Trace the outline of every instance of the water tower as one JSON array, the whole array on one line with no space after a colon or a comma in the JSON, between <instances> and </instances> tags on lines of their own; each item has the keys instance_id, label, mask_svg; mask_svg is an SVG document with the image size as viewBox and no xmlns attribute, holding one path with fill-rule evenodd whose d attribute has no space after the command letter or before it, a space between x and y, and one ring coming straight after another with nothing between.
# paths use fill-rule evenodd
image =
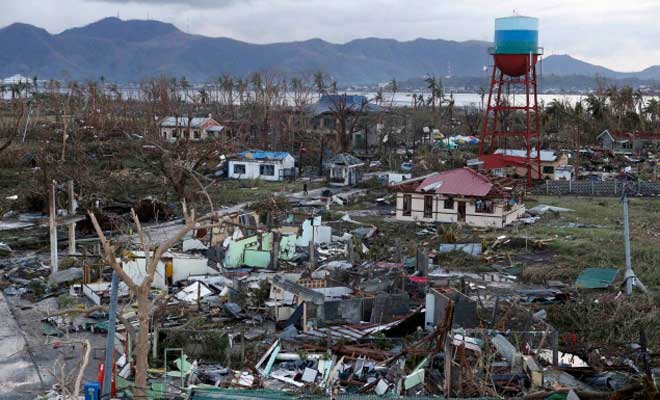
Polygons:
<instances>
[{"instance_id":1,"label":"water tower","mask_svg":"<svg viewBox=\"0 0 660 400\"><path fill-rule=\"evenodd\" d=\"M526 168L528 183L533 179L541 179L539 127L539 114L537 94L537 75L536 70L537 62L543 51L538 45L538 32L539 22L536 17L514 16L496 19L494 47L488 49L494 60L487 106L484 117L479 153L479 157L484 163L485 169L497 169L507 167ZM497 149L512 149L517 151L507 152L497 152Z\"/></svg>"}]
</instances>

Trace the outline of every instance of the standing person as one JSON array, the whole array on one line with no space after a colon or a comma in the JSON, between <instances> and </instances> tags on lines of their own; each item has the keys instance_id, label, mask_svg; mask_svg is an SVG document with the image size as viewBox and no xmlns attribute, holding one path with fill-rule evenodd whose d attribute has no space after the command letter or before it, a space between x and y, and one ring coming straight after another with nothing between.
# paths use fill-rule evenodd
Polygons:
<instances>
[{"instance_id":1,"label":"standing person","mask_svg":"<svg viewBox=\"0 0 660 400\"><path fill-rule=\"evenodd\" d=\"M308 196L308 185L306 181L303 185L303 190L304 196Z\"/></svg>"}]
</instances>

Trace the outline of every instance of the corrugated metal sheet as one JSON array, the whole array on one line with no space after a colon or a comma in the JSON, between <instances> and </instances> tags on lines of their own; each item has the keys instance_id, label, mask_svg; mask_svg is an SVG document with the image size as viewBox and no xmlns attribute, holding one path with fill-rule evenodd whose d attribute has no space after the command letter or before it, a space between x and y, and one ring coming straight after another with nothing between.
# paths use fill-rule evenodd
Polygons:
<instances>
[{"instance_id":1,"label":"corrugated metal sheet","mask_svg":"<svg viewBox=\"0 0 660 400\"><path fill-rule=\"evenodd\" d=\"M519 149L496 149L495 154L505 155L508 156L526 158L527 156L527 150ZM542 162L554 162L557 157L555 151L551 150L541 150L540 153ZM530 150L530 158L535 159L537 158L537 153L535 149Z\"/></svg>"},{"instance_id":2,"label":"corrugated metal sheet","mask_svg":"<svg viewBox=\"0 0 660 400\"><path fill-rule=\"evenodd\" d=\"M586 268L578 277L576 280L576 287L588 289L605 288L609 287L614 281L618 273L618 270L614 268Z\"/></svg>"}]
</instances>

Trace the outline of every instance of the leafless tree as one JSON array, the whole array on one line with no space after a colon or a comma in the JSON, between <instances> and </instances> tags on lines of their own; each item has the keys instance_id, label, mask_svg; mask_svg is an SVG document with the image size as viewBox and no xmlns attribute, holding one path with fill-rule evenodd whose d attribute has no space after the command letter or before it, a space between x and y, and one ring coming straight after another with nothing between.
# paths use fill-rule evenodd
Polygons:
<instances>
[{"instance_id":1,"label":"leafless tree","mask_svg":"<svg viewBox=\"0 0 660 400\"><path fill-rule=\"evenodd\" d=\"M152 244L148 236L144 230L135 212L131 212L132 217L140 243L145 255L145 275L142 282L136 282L123 270L118 259L117 249L106 237L94 214L90 210L89 215L102 247L104 262L112 268L121 281L125 283L137 301L137 316L139 324L135 346L134 356L135 362L135 384L134 397L139 398L146 396L150 327L150 322L159 302L163 299L162 295L150 300L151 288L157 268L163 254L197 227L194 209L189 212L184 201L183 206L184 224L172 237L159 244Z\"/></svg>"}]
</instances>

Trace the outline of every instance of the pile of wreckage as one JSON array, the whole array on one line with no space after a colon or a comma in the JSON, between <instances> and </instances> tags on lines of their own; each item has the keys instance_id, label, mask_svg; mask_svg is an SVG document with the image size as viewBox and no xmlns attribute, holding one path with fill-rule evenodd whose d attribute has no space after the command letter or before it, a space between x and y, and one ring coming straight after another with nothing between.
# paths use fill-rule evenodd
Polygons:
<instances>
[{"instance_id":1,"label":"pile of wreckage","mask_svg":"<svg viewBox=\"0 0 660 400\"><path fill-rule=\"evenodd\" d=\"M644 343L630 350L627 356L608 361L607 368L591 367L589 358L569 352L571 340L546 322L545 304L572 301L573 287L521 288L514 286L517 277L505 272L471 273L454 272L433 263L437 254L459 251L475 257L490 257L489 252L511 239L502 238L485 251L480 243L444 244L431 252L420 251L410 259L398 254L396 262L374 261L368 256L371 243L383 234L375 227L345 218L327 223L319 213L302 211L269 215L264 223L255 212L218 216L224 223L209 230L192 232L178 247L162 254L152 285L154 296L167 292L167 304L154 315L151 338L152 358L163 366L150 370L150 391L163 397L185 393L189 399L238 398L282 398L354 395L403 396L563 398L626 398L650 388L649 353ZM138 324L127 286L121 284L116 339L118 392L130 389L132 337ZM75 278L63 280L70 295L85 298L92 305L107 305L110 297L109 268L90 258L77 269ZM52 317L45 320L52 328L43 334L58 336L78 329L107 333L108 314L101 312L82 317ZM146 259L144 252L126 248L120 259L123 271L139 284L145 277ZM20 296L32 277L17 278L17 267L4 273L14 284L4 293ZM34 273L47 276L42 264L34 265Z\"/></svg>"}]
</instances>

